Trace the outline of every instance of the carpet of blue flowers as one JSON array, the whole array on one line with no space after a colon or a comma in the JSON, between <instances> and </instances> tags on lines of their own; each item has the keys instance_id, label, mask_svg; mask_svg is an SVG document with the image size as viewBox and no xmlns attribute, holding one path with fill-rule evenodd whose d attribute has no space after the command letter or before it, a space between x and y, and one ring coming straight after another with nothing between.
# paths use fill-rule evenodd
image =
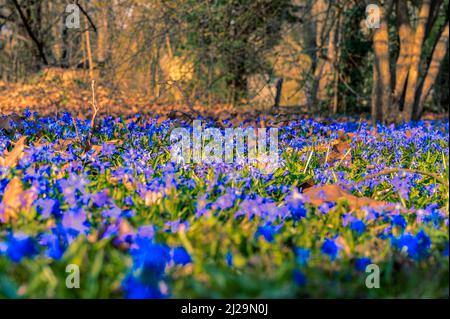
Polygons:
<instances>
[{"instance_id":1,"label":"carpet of blue flowers","mask_svg":"<svg viewBox=\"0 0 450 319\"><path fill-rule=\"evenodd\" d=\"M380 126L373 128L369 123L298 120L279 127L280 167L270 175L262 174L256 167L234 164L173 164L170 159L170 133L172 128L193 123L139 116L98 118L92 138L92 146L86 150L84 140L89 134L90 120L74 120L68 112L56 117L40 117L28 112L27 117L16 130L0 131L0 232L0 298L81 298L289 297L355 297L360 298L419 297L449 297L449 241L448 222L449 132L448 121L428 121L399 126ZM66 288L66 267L71 264L78 265L80 270L80 289ZM366 287L366 267L374 263L380 268L380 286L377 290ZM418 172L401 170L383 173L387 169L412 169Z\"/></svg>"}]
</instances>

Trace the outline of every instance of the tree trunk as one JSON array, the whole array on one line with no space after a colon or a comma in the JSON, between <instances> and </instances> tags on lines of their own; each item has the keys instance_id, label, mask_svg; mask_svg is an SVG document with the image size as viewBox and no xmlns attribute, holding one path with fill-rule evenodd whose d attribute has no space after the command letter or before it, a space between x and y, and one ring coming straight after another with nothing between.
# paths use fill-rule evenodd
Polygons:
<instances>
[{"instance_id":1,"label":"tree trunk","mask_svg":"<svg viewBox=\"0 0 450 319\"><path fill-rule=\"evenodd\" d=\"M44 51L43 45L33 30L25 14L17 0L11 0L19 15L27 33L30 37L36 46L37 49L40 57L44 65L48 65L49 64Z\"/></svg>"},{"instance_id":2,"label":"tree trunk","mask_svg":"<svg viewBox=\"0 0 450 319\"><path fill-rule=\"evenodd\" d=\"M412 118L414 105L416 96L417 84L419 79L420 71L419 69L420 65L423 41L424 41L425 33L430 10L430 0L423 0L419 13L414 39L414 43L411 52L411 61L410 65L403 109L402 116L402 120L409 122Z\"/></svg>"},{"instance_id":3,"label":"tree trunk","mask_svg":"<svg viewBox=\"0 0 450 319\"><path fill-rule=\"evenodd\" d=\"M392 92L391 91L391 74L390 67L389 44L388 21L389 12L392 6L392 1L388 1L384 9L380 4L380 12L381 18L380 27L374 31L373 40L374 54L376 70L375 87L373 94L376 94L376 98L372 100L372 109L376 109L381 108L381 116L383 122L392 122L395 115L392 108L391 99Z\"/></svg>"},{"instance_id":4,"label":"tree trunk","mask_svg":"<svg viewBox=\"0 0 450 319\"><path fill-rule=\"evenodd\" d=\"M316 50L314 76L314 81L312 93L312 98L314 105L319 101L326 101L328 98L327 89L330 85L333 79L333 67L331 62L335 60L335 40L336 24L331 14L332 7L326 0L318 0L313 4L312 11L315 21L315 44Z\"/></svg>"},{"instance_id":5,"label":"tree trunk","mask_svg":"<svg viewBox=\"0 0 450 319\"><path fill-rule=\"evenodd\" d=\"M50 29L50 32L53 39L50 50L52 59L54 64L60 63L61 59L62 49L61 43L62 44L60 28L61 30L61 24L59 20L56 20L52 25ZM51 2L47 2L47 9L49 13L53 13L56 12L57 17L59 14L59 5Z\"/></svg>"},{"instance_id":6,"label":"tree trunk","mask_svg":"<svg viewBox=\"0 0 450 319\"><path fill-rule=\"evenodd\" d=\"M403 95L410 65L411 56L411 52L413 45L413 31L410 24L408 14L408 9L405 0L396 0L396 9L398 21L399 42L400 42L399 54L396 62L395 79L395 85L393 93L393 106L396 110L400 110L400 101Z\"/></svg>"},{"instance_id":7,"label":"tree trunk","mask_svg":"<svg viewBox=\"0 0 450 319\"><path fill-rule=\"evenodd\" d=\"M439 15L439 14L443 0L432 0L431 4L430 5L430 16L427 23L426 29L426 33L425 37L428 37Z\"/></svg>"},{"instance_id":8,"label":"tree trunk","mask_svg":"<svg viewBox=\"0 0 450 319\"><path fill-rule=\"evenodd\" d=\"M276 87L276 93L274 103L274 108L278 108L280 104L282 92L283 78L281 78L277 80Z\"/></svg>"},{"instance_id":9,"label":"tree trunk","mask_svg":"<svg viewBox=\"0 0 450 319\"><path fill-rule=\"evenodd\" d=\"M375 125L379 122L382 122L383 120L382 114L380 106L380 96L381 98L380 86L377 68L375 61L373 64L373 82L372 86L371 103L371 112L372 124Z\"/></svg>"},{"instance_id":10,"label":"tree trunk","mask_svg":"<svg viewBox=\"0 0 450 319\"><path fill-rule=\"evenodd\" d=\"M69 42L70 44L69 38L68 29L65 25L66 15L67 14L63 13L60 18L61 19L58 24L61 26L60 29L61 34L60 39L60 45L61 51L59 60L59 64L62 68L66 68L69 67Z\"/></svg>"},{"instance_id":11,"label":"tree trunk","mask_svg":"<svg viewBox=\"0 0 450 319\"><path fill-rule=\"evenodd\" d=\"M98 25L97 52L97 60L100 64L101 63L105 62L106 58L107 37L108 27L107 20L108 20L106 8L104 8L102 3L100 3L98 7Z\"/></svg>"},{"instance_id":12,"label":"tree trunk","mask_svg":"<svg viewBox=\"0 0 450 319\"><path fill-rule=\"evenodd\" d=\"M334 52L333 71L334 69L333 76L334 76L333 83L333 96L332 113L337 114L339 110L339 92L340 70L340 59L341 53L340 46L341 36L342 14L338 11L337 24L335 30L335 35Z\"/></svg>"},{"instance_id":13,"label":"tree trunk","mask_svg":"<svg viewBox=\"0 0 450 319\"><path fill-rule=\"evenodd\" d=\"M440 68L443 61L446 55L448 46L449 36L449 22L447 21L437 41L433 50L432 56L426 75L424 79L419 98L413 116L414 120L418 120L423 112L424 104L432 88L439 73Z\"/></svg>"},{"instance_id":14,"label":"tree trunk","mask_svg":"<svg viewBox=\"0 0 450 319\"><path fill-rule=\"evenodd\" d=\"M235 106L240 104L242 100L247 98L247 81L245 63L245 57L239 57L234 68L233 73L233 105Z\"/></svg>"}]
</instances>

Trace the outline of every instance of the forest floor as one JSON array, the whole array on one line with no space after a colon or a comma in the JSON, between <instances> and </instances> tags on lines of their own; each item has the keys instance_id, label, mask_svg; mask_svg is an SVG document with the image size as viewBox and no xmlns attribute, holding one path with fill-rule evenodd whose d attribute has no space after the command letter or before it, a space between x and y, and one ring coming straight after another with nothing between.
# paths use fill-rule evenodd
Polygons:
<instances>
[{"instance_id":1,"label":"forest floor","mask_svg":"<svg viewBox=\"0 0 450 319\"><path fill-rule=\"evenodd\" d=\"M50 115L57 115L67 111L72 113L80 118L91 112L92 91L90 83L83 70L68 70L52 68L38 74L24 83L8 83L0 81L0 108L3 114L22 114L26 108L43 116ZM230 105L216 105L210 108L196 104L190 105L184 100L177 103L158 103L158 99L153 99L143 95L103 86L98 84L95 89L96 101L100 107L99 115L133 115L137 113L150 115L154 117L195 117L199 115L203 117L213 117L223 119L237 118L241 120L250 119L260 114L270 114L271 110L250 106L234 107Z\"/></svg>"},{"instance_id":2,"label":"forest floor","mask_svg":"<svg viewBox=\"0 0 450 319\"><path fill-rule=\"evenodd\" d=\"M293 120L312 118L328 122L339 120L340 121L357 120L368 121L368 115L362 114L360 119L354 116L337 116L331 117L324 111L309 112L305 109L297 106L265 107L258 105L243 105L235 107L223 104L211 106L195 103L190 104L184 100L177 103L158 103L158 99L152 99L144 95L98 85L95 90L96 101L99 106L99 115L126 116L140 114L163 119L173 119L178 118L192 120L198 117L214 119L220 126L223 121L231 121L235 126L243 123L254 125L256 120L272 123L271 125L279 127ZM51 68L42 72L22 83L8 83L0 80L0 115L23 114L26 109L37 113L41 116L56 116L64 112L69 112L80 119L87 119L92 111L92 90L85 71L81 70L70 70L55 68ZM447 118L448 114L429 114L424 115L424 119L430 120Z\"/></svg>"},{"instance_id":3,"label":"forest floor","mask_svg":"<svg viewBox=\"0 0 450 319\"><path fill-rule=\"evenodd\" d=\"M447 119L432 119L409 124L374 127L367 121L342 117L338 120L277 112L257 112L243 108L238 110L222 107L194 112L189 109L154 107L141 112L137 103L116 99L100 86L96 93L101 112L92 126L90 114L91 89L71 80L53 76L48 80L38 79L28 86L1 84L0 105L3 115L0 122L0 298L97 298L228 297L409 298L448 297L449 267L449 124ZM232 128L241 123L261 127L278 127L279 161L274 170L266 171L267 163L178 163L171 156L171 132L180 126L189 130L199 114L205 127ZM66 287L67 265L77 265L81 274L80 290ZM375 273L368 278L368 265Z\"/></svg>"}]
</instances>

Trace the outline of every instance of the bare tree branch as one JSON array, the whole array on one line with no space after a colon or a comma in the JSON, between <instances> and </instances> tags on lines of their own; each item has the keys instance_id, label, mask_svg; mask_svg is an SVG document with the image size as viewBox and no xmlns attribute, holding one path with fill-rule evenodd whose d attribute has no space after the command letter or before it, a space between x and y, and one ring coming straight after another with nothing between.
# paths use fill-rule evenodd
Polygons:
<instances>
[{"instance_id":1,"label":"bare tree branch","mask_svg":"<svg viewBox=\"0 0 450 319\"><path fill-rule=\"evenodd\" d=\"M97 29L93 21L87 12L81 5L78 0L76 2L76 4L79 8L81 12L85 15L89 23L93 29L95 33L97 33Z\"/></svg>"},{"instance_id":2,"label":"bare tree branch","mask_svg":"<svg viewBox=\"0 0 450 319\"><path fill-rule=\"evenodd\" d=\"M42 60L45 65L49 65L49 64L44 52L43 46L39 39L37 38L30 25L27 18L24 13L20 5L17 0L10 0L18 12L24 26L28 34L37 47L39 54Z\"/></svg>"}]
</instances>

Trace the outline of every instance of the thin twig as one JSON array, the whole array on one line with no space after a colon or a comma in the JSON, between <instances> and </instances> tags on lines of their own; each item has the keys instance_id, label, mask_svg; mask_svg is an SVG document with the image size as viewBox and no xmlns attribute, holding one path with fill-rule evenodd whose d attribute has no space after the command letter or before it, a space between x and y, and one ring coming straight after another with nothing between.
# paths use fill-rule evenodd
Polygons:
<instances>
[{"instance_id":1,"label":"thin twig","mask_svg":"<svg viewBox=\"0 0 450 319\"><path fill-rule=\"evenodd\" d=\"M75 3L80 10L87 19L89 23L93 29L96 34L97 32L97 28L85 8L83 8L79 2L80 1L76 1Z\"/></svg>"},{"instance_id":2,"label":"thin twig","mask_svg":"<svg viewBox=\"0 0 450 319\"><path fill-rule=\"evenodd\" d=\"M91 103L93 110L93 112L91 120L90 127L84 150L87 151L91 148L91 140L93 133L95 125L95 120L99 109L97 105L95 91L95 81L94 79L91 83L92 99Z\"/></svg>"},{"instance_id":3,"label":"thin twig","mask_svg":"<svg viewBox=\"0 0 450 319\"><path fill-rule=\"evenodd\" d=\"M73 116L72 119L72 121L75 129L76 137L79 143L82 144L82 141L80 137L77 125L76 120Z\"/></svg>"}]
</instances>

